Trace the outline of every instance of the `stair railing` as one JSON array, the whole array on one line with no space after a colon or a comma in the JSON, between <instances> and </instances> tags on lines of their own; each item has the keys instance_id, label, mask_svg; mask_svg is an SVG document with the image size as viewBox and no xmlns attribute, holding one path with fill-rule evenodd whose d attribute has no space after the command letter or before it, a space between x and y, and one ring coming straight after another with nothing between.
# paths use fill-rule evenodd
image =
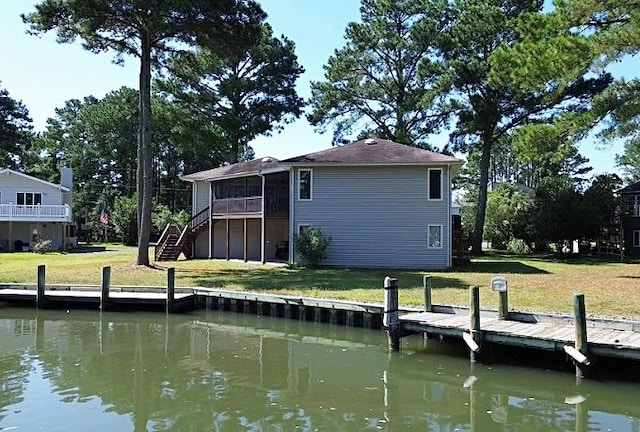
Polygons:
<instances>
[{"instance_id":1,"label":"stair railing","mask_svg":"<svg viewBox=\"0 0 640 432\"><path fill-rule=\"evenodd\" d=\"M154 249L154 259L156 262L166 247L172 234L174 234L178 231L174 224L168 223L163 232L158 240Z\"/></svg>"}]
</instances>

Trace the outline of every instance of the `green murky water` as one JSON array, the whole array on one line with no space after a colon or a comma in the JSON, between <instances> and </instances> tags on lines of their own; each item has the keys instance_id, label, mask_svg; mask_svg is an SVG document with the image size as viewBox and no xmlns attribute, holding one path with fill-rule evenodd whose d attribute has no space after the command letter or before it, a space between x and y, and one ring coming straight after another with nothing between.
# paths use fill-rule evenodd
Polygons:
<instances>
[{"instance_id":1,"label":"green murky water","mask_svg":"<svg viewBox=\"0 0 640 432\"><path fill-rule=\"evenodd\" d=\"M430 341L425 349L421 338L406 338L402 354L387 354L385 335L379 331L352 329L211 311L177 316L142 313L115 314L86 311L40 311L0 308L0 431L357 431L368 430L465 431L640 431L640 384L584 382L578 387L572 374L503 366L476 365L472 372L466 359L438 353L440 342Z\"/></svg>"}]
</instances>

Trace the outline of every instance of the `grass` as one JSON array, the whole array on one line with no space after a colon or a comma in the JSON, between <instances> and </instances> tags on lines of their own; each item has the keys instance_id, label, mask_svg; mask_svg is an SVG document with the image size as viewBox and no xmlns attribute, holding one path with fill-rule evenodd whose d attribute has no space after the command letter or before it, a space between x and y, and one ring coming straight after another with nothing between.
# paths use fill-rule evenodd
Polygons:
<instances>
[{"instance_id":1,"label":"grass","mask_svg":"<svg viewBox=\"0 0 640 432\"><path fill-rule=\"evenodd\" d=\"M47 265L47 283L100 284L102 266L112 266L112 285L132 285L161 286L166 284L166 267L176 267L176 286L193 286L216 287L234 290L249 290L291 295L310 296L370 302L383 302L382 280L388 275L399 278L400 304L410 306L420 306L423 300L422 277L426 274L433 276L433 302L437 304L468 305L468 285L480 285L482 307L497 308L497 296L488 286L492 275L503 274L509 282L509 304L511 310L571 313L573 292L585 293L587 312L591 315L630 317L640 318L640 265L635 264L583 259L567 260L539 257L511 257L491 256L478 259L451 271L428 272L403 270L325 268L314 270L235 262L199 260L156 263L156 268L134 266L136 250L115 245L102 245L84 249L82 253L52 253L44 255L29 253L0 254L0 282L35 283L37 265Z\"/></svg>"}]
</instances>

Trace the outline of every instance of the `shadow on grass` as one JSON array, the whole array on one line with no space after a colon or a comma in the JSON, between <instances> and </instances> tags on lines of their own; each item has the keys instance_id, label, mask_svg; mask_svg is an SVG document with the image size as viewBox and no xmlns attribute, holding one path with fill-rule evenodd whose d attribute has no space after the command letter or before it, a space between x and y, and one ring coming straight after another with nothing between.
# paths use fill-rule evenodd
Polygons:
<instances>
[{"instance_id":1,"label":"shadow on grass","mask_svg":"<svg viewBox=\"0 0 640 432\"><path fill-rule=\"evenodd\" d=\"M422 273L405 270L390 270L338 269L329 268L321 269L233 269L199 271L195 273L191 271L185 271L187 277L192 285L208 287L224 288L233 285L245 290L267 291L271 290L310 291L316 290L347 291L358 289L373 290L382 290L384 278L390 276L398 278L400 289L422 287ZM434 276L432 280L432 289L445 288L467 289L468 285L461 280L454 277Z\"/></svg>"},{"instance_id":2,"label":"shadow on grass","mask_svg":"<svg viewBox=\"0 0 640 432\"><path fill-rule=\"evenodd\" d=\"M80 245L76 247L67 251L67 253L74 254L86 253L90 253L105 252L108 248L104 245Z\"/></svg>"},{"instance_id":3,"label":"shadow on grass","mask_svg":"<svg viewBox=\"0 0 640 432\"><path fill-rule=\"evenodd\" d=\"M549 272L530 265L528 265L518 261L512 261L502 260L490 261L475 261L467 264L454 267L452 271L455 272L466 273L501 274L549 274Z\"/></svg>"}]
</instances>

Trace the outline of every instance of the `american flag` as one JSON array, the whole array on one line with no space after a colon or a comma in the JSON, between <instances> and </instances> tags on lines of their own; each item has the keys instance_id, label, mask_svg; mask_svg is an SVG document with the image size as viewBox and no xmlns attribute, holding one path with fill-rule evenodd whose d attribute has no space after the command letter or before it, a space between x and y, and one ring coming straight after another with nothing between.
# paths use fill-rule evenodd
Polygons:
<instances>
[{"instance_id":1,"label":"american flag","mask_svg":"<svg viewBox=\"0 0 640 432\"><path fill-rule=\"evenodd\" d=\"M100 223L107 225L109 222L109 216L105 208L104 207L101 211L100 216Z\"/></svg>"}]
</instances>

